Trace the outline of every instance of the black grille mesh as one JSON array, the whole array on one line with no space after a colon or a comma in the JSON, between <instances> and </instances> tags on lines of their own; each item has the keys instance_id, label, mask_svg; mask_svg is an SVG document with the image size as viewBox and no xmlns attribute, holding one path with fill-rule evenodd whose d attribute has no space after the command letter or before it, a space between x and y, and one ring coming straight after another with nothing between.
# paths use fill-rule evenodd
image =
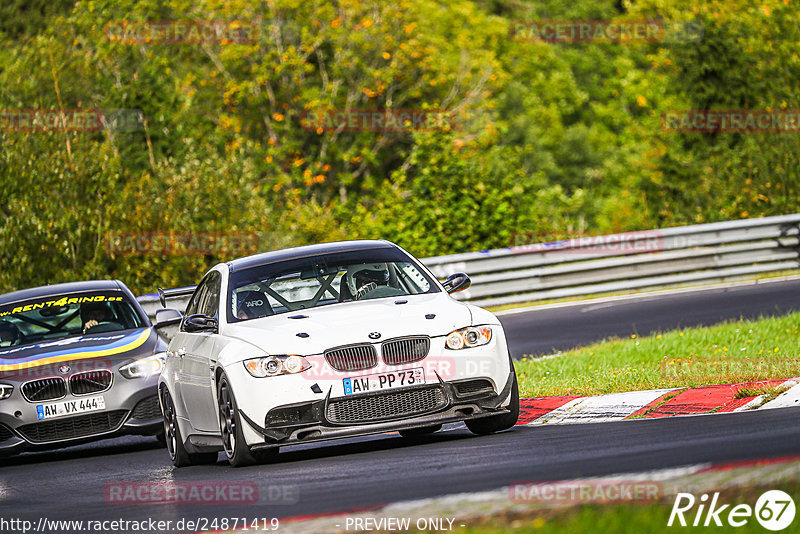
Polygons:
<instances>
[{"instance_id":1,"label":"black grille mesh","mask_svg":"<svg viewBox=\"0 0 800 534\"><path fill-rule=\"evenodd\" d=\"M109 370L96 370L73 375L69 378L70 390L74 395L81 395L95 393L104 391L111 386L112 374Z\"/></svg>"},{"instance_id":2,"label":"black grille mesh","mask_svg":"<svg viewBox=\"0 0 800 534\"><path fill-rule=\"evenodd\" d=\"M143 420L147 420L161 417L161 411L158 397L157 395L153 395L138 402L134 408L132 414L132 419Z\"/></svg>"},{"instance_id":3,"label":"black grille mesh","mask_svg":"<svg viewBox=\"0 0 800 534\"><path fill-rule=\"evenodd\" d=\"M326 360L329 365L338 371L352 371L368 369L377 366L377 354L374 346L370 344L361 344L327 350L324 354Z\"/></svg>"},{"instance_id":4,"label":"black grille mesh","mask_svg":"<svg viewBox=\"0 0 800 534\"><path fill-rule=\"evenodd\" d=\"M441 388L437 386L432 388L401 391L361 397L338 399L331 402L327 409L326 416L329 421L336 423L359 423L372 422L403 417L430 412L445 406L447 401Z\"/></svg>"},{"instance_id":5,"label":"black grille mesh","mask_svg":"<svg viewBox=\"0 0 800 534\"><path fill-rule=\"evenodd\" d=\"M383 359L386 364L393 365L399 365L418 361L423 359L428 355L430 348L430 339L427 337L413 337L387 341L382 344L381 349Z\"/></svg>"},{"instance_id":6,"label":"black grille mesh","mask_svg":"<svg viewBox=\"0 0 800 534\"><path fill-rule=\"evenodd\" d=\"M3 442L12 438L13 437L13 433L6 427L4 425L0 425L0 442Z\"/></svg>"},{"instance_id":7,"label":"black grille mesh","mask_svg":"<svg viewBox=\"0 0 800 534\"><path fill-rule=\"evenodd\" d=\"M60 377L53 377L30 381L24 384L21 388L23 395L28 401L35 402L57 399L64 397L66 394L66 383L64 379Z\"/></svg>"},{"instance_id":8,"label":"black grille mesh","mask_svg":"<svg viewBox=\"0 0 800 534\"><path fill-rule=\"evenodd\" d=\"M480 392L490 391L494 392L494 388L491 382L485 379L477 379L456 384L456 390L459 395L468 395Z\"/></svg>"},{"instance_id":9,"label":"black grille mesh","mask_svg":"<svg viewBox=\"0 0 800 534\"><path fill-rule=\"evenodd\" d=\"M32 443L43 443L95 435L116 429L122 422L127 412L126 410L117 410L104 412L23 425L16 430Z\"/></svg>"}]
</instances>

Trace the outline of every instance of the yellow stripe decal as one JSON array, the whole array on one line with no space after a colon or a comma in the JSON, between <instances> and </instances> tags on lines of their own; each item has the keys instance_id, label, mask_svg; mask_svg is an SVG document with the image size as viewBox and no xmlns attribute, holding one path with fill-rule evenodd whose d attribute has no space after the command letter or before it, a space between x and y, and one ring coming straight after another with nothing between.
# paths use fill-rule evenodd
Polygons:
<instances>
[{"instance_id":1,"label":"yellow stripe decal","mask_svg":"<svg viewBox=\"0 0 800 534\"><path fill-rule=\"evenodd\" d=\"M150 337L150 329L146 328L139 337L128 344L120 347L100 351L90 352L92 351L68 354L21 363L0 365L0 371L9 371L20 370L50 364L76 360L94 358L119 354L128 351L132 350L142 345Z\"/></svg>"}]
</instances>

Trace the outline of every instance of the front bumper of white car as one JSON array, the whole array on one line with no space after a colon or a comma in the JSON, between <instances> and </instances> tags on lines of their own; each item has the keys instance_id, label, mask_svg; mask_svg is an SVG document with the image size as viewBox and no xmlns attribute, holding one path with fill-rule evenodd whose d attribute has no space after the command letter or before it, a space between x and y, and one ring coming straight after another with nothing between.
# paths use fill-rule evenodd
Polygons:
<instances>
[{"instance_id":1,"label":"front bumper of white car","mask_svg":"<svg viewBox=\"0 0 800 534\"><path fill-rule=\"evenodd\" d=\"M249 443L252 449L267 448L295 443L318 441L423 427L507 413L508 409L501 406L510 396L513 377L511 373L504 389L497 395L492 388L469 394L459 394L459 385L471 386L476 380L414 387L390 393L384 392L362 394L344 399L331 399L278 407L268 412L264 428L240 413L249 426L263 437L261 442ZM371 404L390 404L392 397L424 406L426 399L439 399L431 406L410 414L388 418L362 419L355 421L340 422L329 417L335 412L358 413Z\"/></svg>"},{"instance_id":2,"label":"front bumper of white car","mask_svg":"<svg viewBox=\"0 0 800 534\"><path fill-rule=\"evenodd\" d=\"M308 357L313 369L302 373L266 378L253 378L239 361L224 369L233 386L248 445L254 449L400 430L466 420L506 413L510 400L514 375L504 337L501 332L488 345L460 350L449 350L444 348L444 337L432 338L430 352L424 360L395 366L382 366L377 369L344 372L333 369L323 356ZM425 384L345 395L344 379L422 367L425 375Z\"/></svg>"}]
</instances>

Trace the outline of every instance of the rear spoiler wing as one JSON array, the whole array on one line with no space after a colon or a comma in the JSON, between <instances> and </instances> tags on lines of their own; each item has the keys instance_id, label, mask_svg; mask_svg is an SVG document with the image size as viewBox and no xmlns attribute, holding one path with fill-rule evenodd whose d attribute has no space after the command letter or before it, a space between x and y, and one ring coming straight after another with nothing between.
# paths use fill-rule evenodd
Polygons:
<instances>
[{"instance_id":1,"label":"rear spoiler wing","mask_svg":"<svg viewBox=\"0 0 800 534\"><path fill-rule=\"evenodd\" d=\"M167 299L181 297L185 296L189 296L193 294L197 286L188 286L184 287L167 289L158 288L158 294L159 298L162 308L167 308L166 303Z\"/></svg>"}]
</instances>

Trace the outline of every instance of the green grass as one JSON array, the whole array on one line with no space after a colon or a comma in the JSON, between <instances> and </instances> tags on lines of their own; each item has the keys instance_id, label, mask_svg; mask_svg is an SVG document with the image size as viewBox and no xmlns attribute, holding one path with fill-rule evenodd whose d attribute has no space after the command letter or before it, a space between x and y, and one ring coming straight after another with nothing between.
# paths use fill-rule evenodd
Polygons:
<instances>
[{"instance_id":1,"label":"green grass","mask_svg":"<svg viewBox=\"0 0 800 534\"><path fill-rule=\"evenodd\" d=\"M789 388L782 386L777 386L761 385L759 386L746 386L739 389L736 393L734 397L738 399L752 397L762 396L765 401L772 400Z\"/></svg>"},{"instance_id":2,"label":"green grass","mask_svg":"<svg viewBox=\"0 0 800 534\"><path fill-rule=\"evenodd\" d=\"M724 527L680 526L676 523L671 527L666 527L674 500L672 496L661 503L647 504L584 505L564 509L532 510L525 513L506 513L466 523L466 528L456 529L459 534L497 533L578 534L654 533L669 532L735 532L739 533L756 532L760 533L769 532L761 526L753 516L749 517L746 525L736 528L726 524L727 514L734 504L745 504L754 507L759 496L767 490L779 489L796 496L800 490L800 484L793 481L774 487L744 487L720 491L719 503L731 505L719 515ZM685 516L689 522L693 520L697 509L696 505L691 513ZM796 519L784 532L791 531L797 523ZM704 514L700 523L706 519Z\"/></svg>"},{"instance_id":3,"label":"green grass","mask_svg":"<svg viewBox=\"0 0 800 534\"><path fill-rule=\"evenodd\" d=\"M800 376L800 312L776 318L763 318L751 321L740 320L705 328L695 328L656 334L642 338L635 336L625 339L612 339L554 357L542 359L525 358L515 363L520 387L520 396L588 395L670 387L688 387ZM576 321L575 328L580 328L580 323Z\"/></svg>"}]
</instances>

